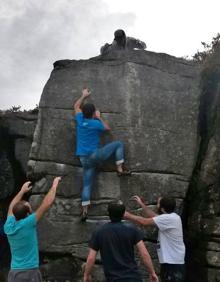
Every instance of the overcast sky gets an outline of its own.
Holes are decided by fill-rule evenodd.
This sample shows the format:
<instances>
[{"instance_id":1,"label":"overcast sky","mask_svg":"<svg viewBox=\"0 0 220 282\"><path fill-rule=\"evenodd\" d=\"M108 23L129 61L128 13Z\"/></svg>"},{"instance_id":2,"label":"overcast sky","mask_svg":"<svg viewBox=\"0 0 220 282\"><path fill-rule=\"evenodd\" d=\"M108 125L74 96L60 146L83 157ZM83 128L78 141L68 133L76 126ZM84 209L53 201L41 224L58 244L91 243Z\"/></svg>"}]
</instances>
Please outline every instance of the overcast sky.
<instances>
[{"instance_id":1,"label":"overcast sky","mask_svg":"<svg viewBox=\"0 0 220 282\"><path fill-rule=\"evenodd\" d=\"M7 109L13 106L21 105L23 109L33 108L39 101L42 90L51 73L54 61L61 59L86 59L98 55L100 47L107 42L111 43L114 31L119 28L124 29L127 35L135 37L147 43L147 50L166 53L179 57L193 55L201 46L201 41L210 42L213 36L220 32L220 0L214 0L107 0L0 0L0 55L1 61L0 68L0 109Z\"/></svg>"}]
</instances>

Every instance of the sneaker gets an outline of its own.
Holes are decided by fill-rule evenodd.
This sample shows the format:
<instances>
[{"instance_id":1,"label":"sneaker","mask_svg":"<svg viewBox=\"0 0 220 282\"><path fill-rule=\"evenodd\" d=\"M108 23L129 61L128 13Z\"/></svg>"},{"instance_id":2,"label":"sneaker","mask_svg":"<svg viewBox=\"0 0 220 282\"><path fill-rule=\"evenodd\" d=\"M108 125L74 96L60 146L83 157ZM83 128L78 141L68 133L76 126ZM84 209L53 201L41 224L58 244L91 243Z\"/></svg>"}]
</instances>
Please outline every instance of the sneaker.
<instances>
[{"instance_id":1,"label":"sneaker","mask_svg":"<svg viewBox=\"0 0 220 282\"><path fill-rule=\"evenodd\" d=\"M124 170L121 172L117 172L117 174L119 177L124 176L131 176L131 171L129 170Z\"/></svg>"},{"instance_id":2,"label":"sneaker","mask_svg":"<svg viewBox=\"0 0 220 282\"><path fill-rule=\"evenodd\" d=\"M82 213L81 220L81 222L86 222L87 218L88 218L88 214L86 213Z\"/></svg>"}]
</instances>

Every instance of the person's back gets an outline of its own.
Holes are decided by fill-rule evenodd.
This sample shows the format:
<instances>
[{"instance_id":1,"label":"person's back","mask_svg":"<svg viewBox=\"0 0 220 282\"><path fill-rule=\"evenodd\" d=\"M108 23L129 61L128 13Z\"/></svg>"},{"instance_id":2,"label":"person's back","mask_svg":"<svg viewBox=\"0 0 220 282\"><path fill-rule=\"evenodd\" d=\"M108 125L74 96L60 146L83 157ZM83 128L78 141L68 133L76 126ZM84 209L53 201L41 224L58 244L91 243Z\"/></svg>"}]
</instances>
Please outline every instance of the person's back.
<instances>
[{"instance_id":1,"label":"person's back","mask_svg":"<svg viewBox=\"0 0 220 282\"><path fill-rule=\"evenodd\" d=\"M160 249L158 249L158 254L160 262L160 263L183 264L184 264L185 250L185 246L183 241L183 237L182 224L180 216L173 212L173 213L159 215L153 218L159 230L158 236L158 240L160 243Z\"/></svg>"},{"instance_id":2,"label":"person's back","mask_svg":"<svg viewBox=\"0 0 220 282\"><path fill-rule=\"evenodd\" d=\"M156 274L149 254L143 242L143 234L133 225L122 222L125 211L125 206L120 203L110 203L108 206L108 211L111 222L99 227L93 234L89 246L90 248L84 273L84 282L91 282L91 270L95 262L96 256L99 250L101 255L106 281L113 282L115 281L120 282L141 282L142 280L135 260L134 251L134 247L136 246L139 254L144 264L148 270L152 282L159 282Z\"/></svg>"},{"instance_id":3,"label":"person's back","mask_svg":"<svg viewBox=\"0 0 220 282\"><path fill-rule=\"evenodd\" d=\"M159 230L158 235L157 250L159 261L161 266L160 277L162 282L172 281L176 281L181 282L185 281L185 269L184 265L185 251L185 245L183 239L183 234L181 218L174 211L176 207L176 202L174 198L170 197L159 197L157 205L158 214L153 211L146 205L144 203L140 197L136 195L132 198L139 203L148 218L146 218L139 216L126 212L125 217L127 219L129 219L136 223L141 224L145 226L156 226Z\"/></svg>"},{"instance_id":4,"label":"person's back","mask_svg":"<svg viewBox=\"0 0 220 282\"><path fill-rule=\"evenodd\" d=\"M53 183L47 194L40 205L37 209L35 213L32 213L32 209L30 204L26 201L22 200L25 194L29 192L31 188L30 181L25 182L21 188L21 189L13 199L9 206L7 218L4 227L5 234L7 235L11 251L11 266L10 270L8 274L8 282L22 282L26 281L43 282L42 277L39 268L39 260L38 243L36 227L38 222L50 207L54 201L58 184L61 179L60 177L56 177L53 181Z\"/></svg>"},{"instance_id":5,"label":"person's back","mask_svg":"<svg viewBox=\"0 0 220 282\"><path fill-rule=\"evenodd\" d=\"M98 120L93 118L88 119L83 116L83 113L77 113L75 117L75 119L77 123L76 125L77 147L76 155L79 156L88 155L94 152L99 146L100 137L103 131L104 131L104 127L102 123Z\"/></svg>"},{"instance_id":6,"label":"person's back","mask_svg":"<svg viewBox=\"0 0 220 282\"><path fill-rule=\"evenodd\" d=\"M96 250L100 250L104 270L107 280L111 281L115 281L118 279L128 281L128 279L135 281L139 281L141 277L138 271L138 268L134 258L134 247L139 241L143 239L142 235L133 225L121 222L111 222L106 224L99 228L92 238L89 245L92 248Z\"/></svg>"},{"instance_id":7,"label":"person's back","mask_svg":"<svg viewBox=\"0 0 220 282\"><path fill-rule=\"evenodd\" d=\"M5 224L4 230L7 235L12 255L11 265L11 269L27 269L38 268L39 264L38 245L36 227L37 222L35 213L34 213L23 219L17 221L13 215L9 216Z\"/></svg>"}]
</instances>

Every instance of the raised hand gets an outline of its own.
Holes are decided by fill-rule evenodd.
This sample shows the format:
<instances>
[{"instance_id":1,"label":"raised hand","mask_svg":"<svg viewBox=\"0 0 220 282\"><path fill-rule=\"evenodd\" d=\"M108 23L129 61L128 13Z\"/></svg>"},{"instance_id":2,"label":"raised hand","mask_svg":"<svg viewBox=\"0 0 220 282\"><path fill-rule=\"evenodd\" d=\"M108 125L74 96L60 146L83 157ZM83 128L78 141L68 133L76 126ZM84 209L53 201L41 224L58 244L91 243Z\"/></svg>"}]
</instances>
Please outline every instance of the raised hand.
<instances>
[{"instance_id":1,"label":"raised hand","mask_svg":"<svg viewBox=\"0 0 220 282\"><path fill-rule=\"evenodd\" d=\"M130 219L130 217L131 213L126 211L125 212L123 218L126 219Z\"/></svg>"},{"instance_id":2,"label":"raised hand","mask_svg":"<svg viewBox=\"0 0 220 282\"><path fill-rule=\"evenodd\" d=\"M30 186L31 182L29 181L28 181L24 183L21 189L21 192L25 193L29 192L32 187Z\"/></svg>"},{"instance_id":3,"label":"raised hand","mask_svg":"<svg viewBox=\"0 0 220 282\"><path fill-rule=\"evenodd\" d=\"M96 118L99 119L101 118L101 114L100 111L96 110L95 115Z\"/></svg>"},{"instance_id":4,"label":"raised hand","mask_svg":"<svg viewBox=\"0 0 220 282\"><path fill-rule=\"evenodd\" d=\"M61 177L55 177L53 181L53 185L51 186L56 187L57 187L61 179Z\"/></svg>"},{"instance_id":5,"label":"raised hand","mask_svg":"<svg viewBox=\"0 0 220 282\"><path fill-rule=\"evenodd\" d=\"M137 195L136 195L131 198L131 199L136 201L139 205L144 205L144 203L141 198Z\"/></svg>"},{"instance_id":6,"label":"raised hand","mask_svg":"<svg viewBox=\"0 0 220 282\"><path fill-rule=\"evenodd\" d=\"M82 93L82 97L84 98L88 97L91 93L88 88L83 88Z\"/></svg>"}]
</instances>

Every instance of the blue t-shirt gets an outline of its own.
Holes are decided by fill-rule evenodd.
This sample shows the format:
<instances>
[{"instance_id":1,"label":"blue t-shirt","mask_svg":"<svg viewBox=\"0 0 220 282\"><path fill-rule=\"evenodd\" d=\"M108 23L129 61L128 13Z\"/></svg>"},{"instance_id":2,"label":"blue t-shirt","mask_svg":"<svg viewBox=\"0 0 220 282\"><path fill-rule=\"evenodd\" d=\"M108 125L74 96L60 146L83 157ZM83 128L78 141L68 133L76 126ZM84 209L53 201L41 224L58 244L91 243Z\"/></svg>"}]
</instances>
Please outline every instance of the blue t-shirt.
<instances>
[{"instance_id":1,"label":"blue t-shirt","mask_svg":"<svg viewBox=\"0 0 220 282\"><path fill-rule=\"evenodd\" d=\"M90 119L84 118L82 113L80 112L75 115L76 125L76 138L77 136L76 145L76 155L79 156L83 156L88 155L92 153L98 148L100 140L100 136L101 134L105 129L105 128L101 121L96 119Z\"/></svg>"},{"instance_id":2,"label":"blue t-shirt","mask_svg":"<svg viewBox=\"0 0 220 282\"><path fill-rule=\"evenodd\" d=\"M4 230L8 238L10 246L12 256L11 265L11 269L18 269L23 270L35 268L39 268L39 261L38 244L36 228L37 223L36 218L36 214L34 213L23 219L17 221L13 215L8 216L7 220L4 226Z\"/></svg>"}]
</instances>

